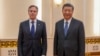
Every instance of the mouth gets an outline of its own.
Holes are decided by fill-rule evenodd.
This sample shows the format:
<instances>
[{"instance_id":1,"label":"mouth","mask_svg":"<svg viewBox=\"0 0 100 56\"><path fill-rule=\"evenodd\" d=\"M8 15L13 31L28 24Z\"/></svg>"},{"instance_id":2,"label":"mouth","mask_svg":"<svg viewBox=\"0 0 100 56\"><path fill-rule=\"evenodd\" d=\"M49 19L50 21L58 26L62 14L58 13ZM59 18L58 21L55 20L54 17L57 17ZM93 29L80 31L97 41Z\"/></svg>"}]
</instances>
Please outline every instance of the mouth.
<instances>
[{"instance_id":1,"label":"mouth","mask_svg":"<svg viewBox=\"0 0 100 56\"><path fill-rule=\"evenodd\" d=\"M66 17L70 17L70 15L65 15Z\"/></svg>"},{"instance_id":2,"label":"mouth","mask_svg":"<svg viewBox=\"0 0 100 56\"><path fill-rule=\"evenodd\" d=\"M70 18L70 15L66 15L63 17L67 18Z\"/></svg>"}]
</instances>

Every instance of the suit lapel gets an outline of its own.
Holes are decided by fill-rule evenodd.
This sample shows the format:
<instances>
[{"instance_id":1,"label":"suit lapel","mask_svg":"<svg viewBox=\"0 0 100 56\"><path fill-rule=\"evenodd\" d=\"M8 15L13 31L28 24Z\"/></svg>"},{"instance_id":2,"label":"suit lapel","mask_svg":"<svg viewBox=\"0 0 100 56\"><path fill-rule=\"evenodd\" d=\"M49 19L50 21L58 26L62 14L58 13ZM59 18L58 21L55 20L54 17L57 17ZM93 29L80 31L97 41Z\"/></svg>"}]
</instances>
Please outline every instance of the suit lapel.
<instances>
[{"instance_id":1,"label":"suit lapel","mask_svg":"<svg viewBox=\"0 0 100 56\"><path fill-rule=\"evenodd\" d=\"M68 39L68 36L73 28L74 28L74 20L73 17L69 26L67 36L66 36Z\"/></svg>"},{"instance_id":2,"label":"suit lapel","mask_svg":"<svg viewBox=\"0 0 100 56\"><path fill-rule=\"evenodd\" d=\"M61 35L64 37L65 37L64 32L64 19L63 19L60 24L60 27L59 27L61 31Z\"/></svg>"},{"instance_id":3,"label":"suit lapel","mask_svg":"<svg viewBox=\"0 0 100 56\"><path fill-rule=\"evenodd\" d=\"M29 34L30 32L29 20L27 20L26 23L26 30Z\"/></svg>"},{"instance_id":4,"label":"suit lapel","mask_svg":"<svg viewBox=\"0 0 100 56\"><path fill-rule=\"evenodd\" d=\"M40 23L39 20L37 20L36 25L36 30L35 35L36 35L40 27Z\"/></svg>"}]
</instances>

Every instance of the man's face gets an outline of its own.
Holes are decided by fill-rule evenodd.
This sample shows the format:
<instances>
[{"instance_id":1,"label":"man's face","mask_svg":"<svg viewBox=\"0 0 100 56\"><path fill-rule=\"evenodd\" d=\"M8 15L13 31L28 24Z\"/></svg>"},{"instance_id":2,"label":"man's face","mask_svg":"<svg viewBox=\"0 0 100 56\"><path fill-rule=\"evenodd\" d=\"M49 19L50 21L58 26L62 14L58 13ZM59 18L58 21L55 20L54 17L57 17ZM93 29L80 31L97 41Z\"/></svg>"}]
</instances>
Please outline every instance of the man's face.
<instances>
[{"instance_id":1,"label":"man's face","mask_svg":"<svg viewBox=\"0 0 100 56\"><path fill-rule=\"evenodd\" d=\"M63 15L66 20L68 20L72 17L73 11L72 7L69 7L67 6L63 8L62 11Z\"/></svg>"},{"instance_id":2,"label":"man's face","mask_svg":"<svg viewBox=\"0 0 100 56\"><path fill-rule=\"evenodd\" d=\"M32 7L28 9L28 12L30 19L34 20L34 18L35 20L38 12L38 10L34 7Z\"/></svg>"}]
</instances>

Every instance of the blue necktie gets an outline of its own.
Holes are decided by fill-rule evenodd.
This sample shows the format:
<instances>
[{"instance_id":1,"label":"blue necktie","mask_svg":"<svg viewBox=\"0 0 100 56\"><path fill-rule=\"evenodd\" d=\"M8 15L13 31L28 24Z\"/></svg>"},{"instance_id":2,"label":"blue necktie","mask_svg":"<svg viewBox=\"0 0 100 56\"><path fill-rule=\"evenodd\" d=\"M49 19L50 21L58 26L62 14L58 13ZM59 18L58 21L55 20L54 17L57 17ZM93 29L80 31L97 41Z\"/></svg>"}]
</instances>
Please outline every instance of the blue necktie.
<instances>
[{"instance_id":1,"label":"blue necktie","mask_svg":"<svg viewBox=\"0 0 100 56\"><path fill-rule=\"evenodd\" d=\"M32 23L31 30L31 35L34 36L34 21L30 22Z\"/></svg>"},{"instance_id":2,"label":"blue necktie","mask_svg":"<svg viewBox=\"0 0 100 56\"><path fill-rule=\"evenodd\" d=\"M68 30L68 22L65 22L64 33L66 37Z\"/></svg>"}]
</instances>

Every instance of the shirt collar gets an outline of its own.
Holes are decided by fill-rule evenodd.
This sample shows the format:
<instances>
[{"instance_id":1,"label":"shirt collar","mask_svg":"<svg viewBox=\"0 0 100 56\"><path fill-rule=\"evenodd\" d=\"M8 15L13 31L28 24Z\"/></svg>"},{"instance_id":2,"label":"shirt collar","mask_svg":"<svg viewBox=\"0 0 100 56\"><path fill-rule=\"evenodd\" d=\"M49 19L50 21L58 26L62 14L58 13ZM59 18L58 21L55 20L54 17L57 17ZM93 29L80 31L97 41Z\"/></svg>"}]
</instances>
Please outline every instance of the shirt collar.
<instances>
[{"instance_id":1,"label":"shirt collar","mask_svg":"<svg viewBox=\"0 0 100 56\"><path fill-rule=\"evenodd\" d=\"M64 19L64 24L66 22L70 23L72 19L71 17L69 20Z\"/></svg>"},{"instance_id":2,"label":"shirt collar","mask_svg":"<svg viewBox=\"0 0 100 56\"><path fill-rule=\"evenodd\" d=\"M37 19L34 19L34 23L38 22L37 21ZM30 18L29 20L30 24L32 21Z\"/></svg>"}]
</instances>

